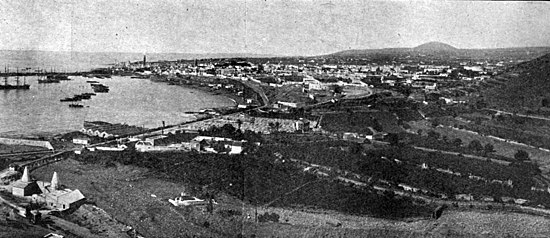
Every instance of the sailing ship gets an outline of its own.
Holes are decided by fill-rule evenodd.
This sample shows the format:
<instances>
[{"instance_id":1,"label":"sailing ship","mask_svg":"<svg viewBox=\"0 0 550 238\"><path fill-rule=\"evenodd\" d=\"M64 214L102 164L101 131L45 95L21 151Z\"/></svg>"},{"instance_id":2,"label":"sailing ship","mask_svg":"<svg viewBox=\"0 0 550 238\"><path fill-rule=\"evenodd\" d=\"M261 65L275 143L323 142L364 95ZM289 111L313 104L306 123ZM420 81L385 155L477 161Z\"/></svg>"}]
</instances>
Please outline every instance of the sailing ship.
<instances>
[{"instance_id":1,"label":"sailing ship","mask_svg":"<svg viewBox=\"0 0 550 238\"><path fill-rule=\"evenodd\" d=\"M44 71L40 70L39 69L38 79L38 83L42 84L47 83L60 83L60 79L56 77L50 77L51 75L46 76Z\"/></svg>"},{"instance_id":2,"label":"sailing ship","mask_svg":"<svg viewBox=\"0 0 550 238\"><path fill-rule=\"evenodd\" d=\"M9 69L7 68L5 68L5 72L4 83L3 85L0 85L0 90L26 90L30 89L30 85L27 85L25 75L23 84L20 84L19 75L19 73L17 69L16 78L16 84L14 85L12 85L8 83L8 79Z\"/></svg>"}]
</instances>

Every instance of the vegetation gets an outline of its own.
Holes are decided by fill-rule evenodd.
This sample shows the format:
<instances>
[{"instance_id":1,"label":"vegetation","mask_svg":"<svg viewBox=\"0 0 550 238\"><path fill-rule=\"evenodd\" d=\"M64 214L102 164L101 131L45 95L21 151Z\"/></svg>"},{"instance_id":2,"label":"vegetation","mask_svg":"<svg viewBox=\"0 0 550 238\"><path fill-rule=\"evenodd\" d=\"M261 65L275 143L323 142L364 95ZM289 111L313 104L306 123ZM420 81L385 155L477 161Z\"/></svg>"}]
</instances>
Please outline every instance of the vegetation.
<instances>
[{"instance_id":1,"label":"vegetation","mask_svg":"<svg viewBox=\"0 0 550 238\"><path fill-rule=\"evenodd\" d=\"M523 197L530 192L530 188L535 184L533 177L540 174L540 170L531 163L517 162L507 166L489 162L440 153L426 152L406 147L393 147L369 151L352 149L354 143L334 142L318 143L312 144L295 144L272 146L261 149L267 151L279 151L286 158L291 158L328 166L357 173L363 175L386 180L396 183L404 183L417 188L424 188L437 193L444 193L449 195L463 193L476 195ZM512 181L513 186L507 186L503 184L490 182L497 179L503 183L508 180ZM467 176L473 175L485 178L488 182L472 179ZM434 169L448 170L456 174L443 173ZM427 164L431 169L421 169L420 164Z\"/></svg>"},{"instance_id":2,"label":"vegetation","mask_svg":"<svg viewBox=\"0 0 550 238\"><path fill-rule=\"evenodd\" d=\"M238 155L232 156L213 154L179 153L163 153L159 154L139 153L134 151L114 152L88 152L76 158L85 163L97 163L111 166L113 162L149 168L161 178L186 184L200 197L205 197L221 193L229 194L253 205L262 205L270 203L276 198L281 198L271 205L278 206L294 206L315 207L357 214L365 214L382 217L393 218L429 213L430 209L415 205L409 201L403 201L397 198L377 198L377 196L343 184L328 180L321 180L315 176L304 172L290 163L279 159L272 151L258 150L258 152L247 155ZM383 210L377 209L385 204L400 204L395 207L407 207L414 210L422 211L422 213L400 212L388 213ZM343 191L345 191L345 197L358 201L370 201L368 207L357 210L356 203L346 203L341 200ZM300 190L287 194L292 190L305 184L309 184ZM316 193L316 198L312 199L311 185ZM310 192L303 193L303 189Z\"/></svg>"}]
</instances>

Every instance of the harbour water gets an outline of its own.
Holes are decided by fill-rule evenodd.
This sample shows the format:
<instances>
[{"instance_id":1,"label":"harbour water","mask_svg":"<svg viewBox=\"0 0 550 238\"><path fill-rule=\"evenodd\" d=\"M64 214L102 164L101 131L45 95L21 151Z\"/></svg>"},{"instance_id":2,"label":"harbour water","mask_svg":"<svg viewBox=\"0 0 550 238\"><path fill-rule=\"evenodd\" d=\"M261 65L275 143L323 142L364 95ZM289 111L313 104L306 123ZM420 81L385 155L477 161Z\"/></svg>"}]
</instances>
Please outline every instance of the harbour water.
<instances>
[{"instance_id":1,"label":"harbour water","mask_svg":"<svg viewBox=\"0 0 550 238\"><path fill-rule=\"evenodd\" d=\"M49 135L78 130L83 127L83 121L91 121L98 120L116 123L123 123L151 128L162 126L162 120L168 125L195 119L193 115L187 114L185 112L208 108L231 106L235 104L229 98L179 86L153 82L147 79L135 79L128 77L96 78L74 77L70 76L72 80L49 84L38 84L36 77L27 77L26 82L31 85L29 90L10 90L0 91L0 136L15 135ZM67 106L72 102L62 102L58 100L78 94L93 92L87 80L94 80L110 87L109 93L98 93L89 100L84 100L78 103L83 104L84 108L71 108ZM10 78L10 83L15 84L14 78Z\"/></svg>"}]
</instances>

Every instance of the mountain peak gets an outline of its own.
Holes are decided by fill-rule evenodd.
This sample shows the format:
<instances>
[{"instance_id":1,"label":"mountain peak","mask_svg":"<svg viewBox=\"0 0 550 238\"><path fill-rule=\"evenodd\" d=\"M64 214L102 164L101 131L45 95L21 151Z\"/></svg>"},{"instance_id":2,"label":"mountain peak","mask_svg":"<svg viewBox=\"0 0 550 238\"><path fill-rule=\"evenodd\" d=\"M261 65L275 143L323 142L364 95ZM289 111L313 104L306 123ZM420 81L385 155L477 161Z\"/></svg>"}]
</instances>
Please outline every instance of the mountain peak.
<instances>
[{"instance_id":1,"label":"mountain peak","mask_svg":"<svg viewBox=\"0 0 550 238\"><path fill-rule=\"evenodd\" d=\"M418 46L413 48L413 50L420 51L455 51L458 49L448 44L442 43L443 42L438 42L432 41L434 42L429 42Z\"/></svg>"}]
</instances>

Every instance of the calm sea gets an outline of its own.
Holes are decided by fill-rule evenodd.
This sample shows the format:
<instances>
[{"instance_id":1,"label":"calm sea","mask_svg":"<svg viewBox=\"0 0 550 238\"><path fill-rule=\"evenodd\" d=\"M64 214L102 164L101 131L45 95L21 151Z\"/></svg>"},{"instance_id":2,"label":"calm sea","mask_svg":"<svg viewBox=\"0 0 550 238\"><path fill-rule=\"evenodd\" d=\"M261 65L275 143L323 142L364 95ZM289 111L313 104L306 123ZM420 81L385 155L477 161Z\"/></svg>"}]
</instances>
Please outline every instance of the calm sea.
<instances>
[{"instance_id":1,"label":"calm sea","mask_svg":"<svg viewBox=\"0 0 550 238\"><path fill-rule=\"evenodd\" d=\"M202 108L209 108L235 105L229 98L178 86L154 82L144 79L133 79L129 77L113 77L109 79L104 79L77 77L69 77L73 80L50 84L37 84L37 77L27 77L26 82L31 85L29 90L0 90L0 136L19 135L48 135L77 130L83 127L83 121L99 120L115 123L124 123L151 128L161 126L163 120L168 124L174 124L194 119L187 111L196 111ZM86 106L83 108L71 108L67 106L72 102L59 102L60 99L87 92L93 92L87 80L94 80L110 87L110 93L98 93L90 99L78 102ZM10 84L15 84L15 78L9 78ZM4 83L2 78L0 83Z\"/></svg>"}]
</instances>

